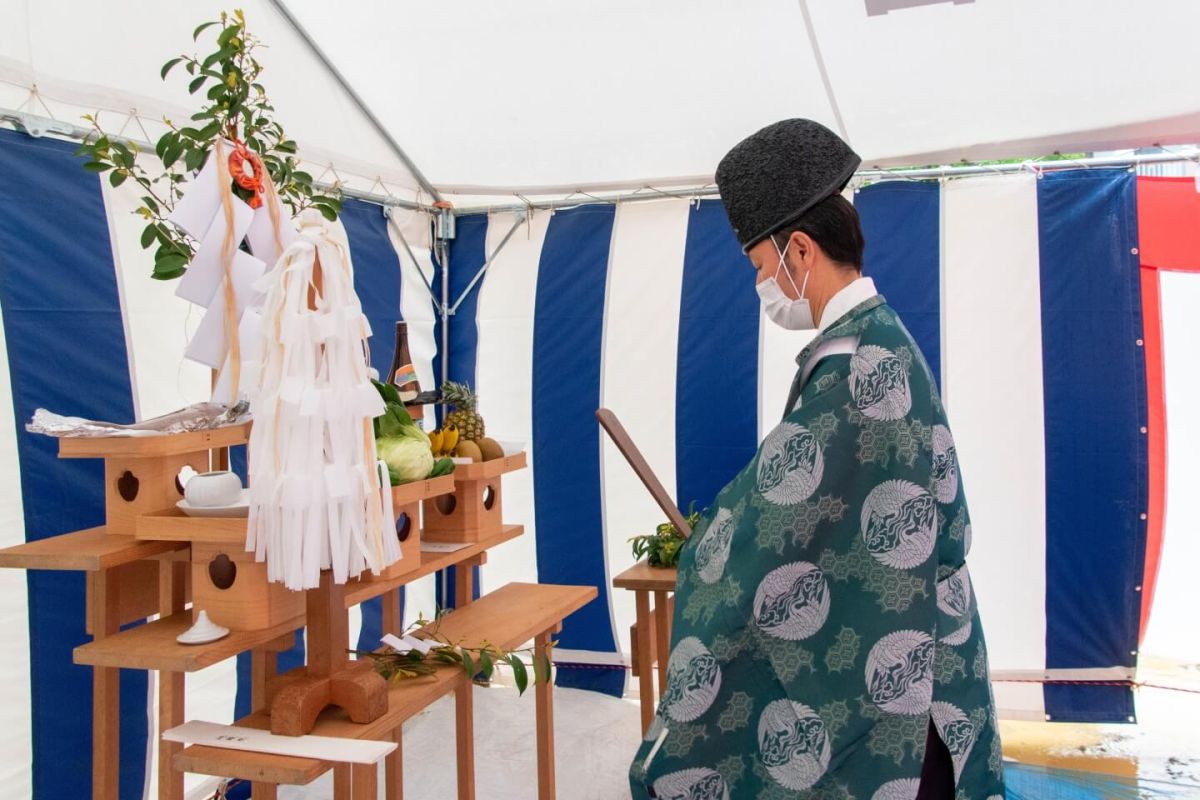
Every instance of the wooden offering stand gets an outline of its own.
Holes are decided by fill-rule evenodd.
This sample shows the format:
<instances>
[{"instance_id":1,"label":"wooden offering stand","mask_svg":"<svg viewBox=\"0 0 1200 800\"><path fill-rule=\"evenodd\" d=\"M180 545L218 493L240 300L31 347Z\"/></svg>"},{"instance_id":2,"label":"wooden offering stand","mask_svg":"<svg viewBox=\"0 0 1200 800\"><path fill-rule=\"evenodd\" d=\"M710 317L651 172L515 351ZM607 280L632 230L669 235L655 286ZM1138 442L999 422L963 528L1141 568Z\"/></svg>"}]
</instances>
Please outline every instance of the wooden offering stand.
<instances>
[{"instance_id":1,"label":"wooden offering stand","mask_svg":"<svg viewBox=\"0 0 1200 800\"><path fill-rule=\"evenodd\" d=\"M330 571L322 571L319 588L305 591L307 613L306 664L267 683L267 694L272 734L299 736L311 732L320 713L329 705L340 706L353 723L364 724L375 721L388 711L388 690L386 682L374 669L370 661L349 661L345 646L349 639L344 584L334 584Z\"/></svg>"},{"instance_id":2,"label":"wooden offering stand","mask_svg":"<svg viewBox=\"0 0 1200 800\"><path fill-rule=\"evenodd\" d=\"M453 474L455 488L453 493L424 501L424 537L429 541L452 543L472 543L503 528L501 475L527 467L527 456L522 452L485 462L457 465Z\"/></svg>"}]
</instances>

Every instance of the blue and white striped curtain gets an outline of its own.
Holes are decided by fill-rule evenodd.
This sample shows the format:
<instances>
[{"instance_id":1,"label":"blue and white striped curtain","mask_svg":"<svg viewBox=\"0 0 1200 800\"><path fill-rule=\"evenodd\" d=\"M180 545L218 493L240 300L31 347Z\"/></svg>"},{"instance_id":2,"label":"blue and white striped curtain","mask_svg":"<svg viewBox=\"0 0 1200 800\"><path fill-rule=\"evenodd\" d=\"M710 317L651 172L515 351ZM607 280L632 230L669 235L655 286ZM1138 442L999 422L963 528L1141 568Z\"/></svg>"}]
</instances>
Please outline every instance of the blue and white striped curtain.
<instances>
[{"instance_id":1,"label":"blue and white striped curtain","mask_svg":"<svg viewBox=\"0 0 1200 800\"><path fill-rule=\"evenodd\" d=\"M966 179L941 185L908 182L873 185L855 195L868 239L867 269L912 330L940 380L954 427L975 525L972 563L1002 709L1022 717L1121 721L1133 714L1129 689L1101 683L1129 678L1135 661L1145 502L1145 413L1132 174L1096 171ZM449 374L476 385L491 436L529 443L530 469L505 477L504 506L508 521L526 525L526 535L492 551L480 577L485 592L512 580L596 585L600 598L568 621L561 636L559 683L619 694L625 686L633 597L611 589L610 578L633 562L626 539L652 530L662 516L615 450L600 435L592 415L600 404L615 409L679 503L703 507L746 461L780 416L797 354L808 338L761 321L749 264L739 252L718 201L663 201L536 213L518 228L450 320ZM53 441L23 432L35 407L122 422L163 413L205 397L210 374L181 360L188 333L200 320L168 285L150 280L150 255L140 249L133 187L114 189L81 169L72 144L0 131L0 376L0 478L0 543L8 545L104 523L100 462L56 459ZM90 670L71 664L71 648L84 641L82 575L0 570L0 677L5 679L0 713L0 783L10 796L83 797L90 789ZM420 380L434 384L438 324L424 281L433 270L420 220L351 200L343 214L364 309L373 326L372 361L383 371L391 359L393 321L407 319ZM121 796L136 799L153 780L153 693L144 672L122 673ZM247 708L248 664L215 666L188 678L188 716L228 723ZM456 301L516 221L510 214L460 218L451 256L450 297ZM435 608L433 578L407 588L406 617ZM366 608L352 620L354 637L369 646L378 632L378 609ZM398 238L403 230L421 263L413 264ZM280 662L297 664L299 647Z\"/></svg>"},{"instance_id":2,"label":"blue and white striped curtain","mask_svg":"<svg viewBox=\"0 0 1200 800\"><path fill-rule=\"evenodd\" d=\"M974 521L973 564L1002 713L1023 718L1127 721L1133 714L1131 692L1119 683L1132 678L1136 657L1147 496L1144 375L1133 175L1120 169L979 178L946 183L888 182L855 193L868 242L865 270L906 321L939 379L955 430ZM560 684L621 693L633 611L630 593L611 590L611 577L633 563L626 539L650 531L663 518L619 455L599 434L591 413L601 404L617 411L679 504L703 507L751 456L759 439L777 422L805 335L761 324L749 263L739 252L718 201L666 201L541 213L514 236L486 273L473 309L452 318L451 361L459 376L476 382L491 431L532 442L530 471L506 480L505 513L528 528L525 539L497 550L482 577L485 590L510 579L595 584L601 597L568 621L560 639ZM472 230L470 255L451 264L479 264L513 225L512 215L462 220Z\"/></svg>"}]
</instances>

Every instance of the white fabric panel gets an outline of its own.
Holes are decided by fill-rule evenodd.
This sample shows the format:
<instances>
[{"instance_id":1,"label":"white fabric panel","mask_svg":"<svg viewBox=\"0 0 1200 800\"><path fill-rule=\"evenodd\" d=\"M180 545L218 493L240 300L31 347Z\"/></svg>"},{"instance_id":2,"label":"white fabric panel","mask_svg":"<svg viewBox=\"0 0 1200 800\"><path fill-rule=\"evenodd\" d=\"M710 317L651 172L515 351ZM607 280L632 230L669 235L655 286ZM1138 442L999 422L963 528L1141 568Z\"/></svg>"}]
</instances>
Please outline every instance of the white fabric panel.
<instances>
[{"instance_id":1,"label":"white fabric panel","mask_svg":"<svg viewBox=\"0 0 1200 800\"><path fill-rule=\"evenodd\" d=\"M212 370L183 358L183 352L202 318L204 310L174 296L177 282L153 280L153 249L143 250L139 243L145 220L132 212L139 204L137 188L131 182L114 189L105 181L101 181L125 319L127 344L135 406L139 419L154 417L209 398Z\"/></svg>"},{"instance_id":2,"label":"white fabric panel","mask_svg":"<svg viewBox=\"0 0 1200 800\"><path fill-rule=\"evenodd\" d=\"M676 486L675 413L679 315L689 203L674 200L621 206L617 208L609 263L601 374L601 403L619 416L664 487ZM635 563L627 539L652 532L666 518L609 438L602 435L601 470L609 585L612 577ZM634 592L609 590L621 652L630 653L629 630L635 619Z\"/></svg>"},{"instance_id":3,"label":"white fabric panel","mask_svg":"<svg viewBox=\"0 0 1200 800\"><path fill-rule=\"evenodd\" d=\"M955 181L943 187L943 331L948 346L942 352L944 396L969 499L973 538L969 562L987 636L991 667L998 678L1007 670L1041 670L1045 665L1045 499L1040 282L1035 178L1031 174ZM1024 711L1041 714L1041 692L1014 690L1006 701L1034 704Z\"/></svg>"},{"instance_id":4,"label":"white fabric panel","mask_svg":"<svg viewBox=\"0 0 1200 800\"><path fill-rule=\"evenodd\" d=\"M438 384L433 368L433 359L437 351L434 328L436 317L428 289L422 279L422 274L431 281L434 274L430 245L428 218L426 215L394 208L388 211L388 235L399 260L401 273L401 316L407 323L410 351L421 387L428 390L435 389ZM406 585L403 625L407 626L416 620L419 613L424 612L425 618L432 618L436 609L436 578L432 575ZM435 424L434 407L427 405L422 426L431 430ZM413 261L401 240L401 232L417 261ZM389 365L377 365L384 373Z\"/></svg>"},{"instance_id":5,"label":"white fabric panel","mask_svg":"<svg viewBox=\"0 0 1200 800\"><path fill-rule=\"evenodd\" d=\"M27 580L25 570L0 569L0 639L9 645L0 649L0 685L7 687L0 703L0 751L5 755L0 761L0 783L12 797L32 797L32 757L30 673ZM20 470L7 349L2 321L0 316L0 484L6 488L0 495L0 548L25 543L25 530L22 495L20 489Z\"/></svg>"},{"instance_id":6,"label":"white fabric panel","mask_svg":"<svg viewBox=\"0 0 1200 800\"><path fill-rule=\"evenodd\" d=\"M1200 638L1196 634L1196 609L1200 607L1200 583L1196 581L1195 568L1200 561L1200 495L1195 491L1200 482L1200 453L1195 445L1200 439L1200 411L1195 403L1200 391L1200 375L1196 370L1196 344L1200 339L1200 323L1195 312L1200 306L1200 274L1176 273L1160 271L1168 452L1167 499L1163 548L1158 579L1151 616L1142 649L1146 653L1176 659L1184 663L1200 663Z\"/></svg>"},{"instance_id":7,"label":"white fabric panel","mask_svg":"<svg viewBox=\"0 0 1200 800\"><path fill-rule=\"evenodd\" d=\"M476 381L480 399L480 410L487 424L488 435L500 441L525 442L530 467L503 477L503 510L506 523L525 525L524 535L490 551L487 564L481 571L481 592L488 592L512 581L538 582L534 496L532 437L532 362L536 292L541 253L551 216L549 212L538 212L514 233L493 261L480 286L477 309L478 335ZM485 251L491 255L515 222L514 214L500 214L489 217Z\"/></svg>"},{"instance_id":8,"label":"white fabric panel","mask_svg":"<svg viewBox=\"0 0 1200 800\"><path fill-rule=\"evenodd\" d=\"M758 432L760 441L780 423L793 380L798 369L796 358L800 353L817 335L817 331L788 331L768 320L760 311L759 374L759 415Z\"/></svg>"},{"instance_id":9,"label":"white fabric panel","mask_svg":"<svg viewBox=\"0 0 1200 800\"><path fill-rule=\"evenodd\" d=\"M182 125L195 109L198 100L187 93L188 76L180 67L165 81L160 80L159 66L175 53L207 52L215 43L215 33L210 28L194 46L191 31L202 21L217 19L230 5L212 0L191 0L184 13L169 4L136 5L136 13L119 13L66 0L0 0L0 20L5 20L0 37L0 107L16 108L26 102L33 83L55 118L77 123L81 114L102 110L101 123L119 133L124 116L133 108L144 118L148 134L155 139L165 129L159 121L164 115ZM322 167L336 162L339 176L366 189L378 175L396 187L416 186L390 147L268 0L241 2L251 32L268 45L255 55L264 66L262 79L280 122L319 176ZM47 117L39 101L24 110ZM136 124L125 134L144 139ZM371 27L365 18L359 18L354 27Z\"/></svg>"},{"instance_id":10,"label":"white fabric panel","mask_svg":"<svg viewBox=\"0 0 1200 800\"><path fill-rule=\"evenodd\" d=\"M848 139L868 163L931 163L922 153L962 157L1022 156L1095 149L1085 143L1200 140L1200 101L1184 82L1169 79L1193 71L1194 31L1200 28L1200 4L1184 0L1100 3L1029 0L961 3L939 0L870 17L862 0L805 0L828 74L828 93L797 0L763 0L752 4L702 0L558 2L535 0L501 4L472 0L449 4L366 1L350 5L288 0L288 5L434 183L464 194L480 194L480 186L593 188L608 181L643 182L669 176L709 176L728 147L760 126L788 116L806 116L836 127L830 91L846 123ZM440 69L437 81L406 81L401 77L414 65L432 65ZM508 85L499 91L491 75L499 71ZM1122 58L1112 57L1112 42L1121 42ZM444 43L455 42L455 55L447 58Z\"/></svg>"},{"instance_id":11,"label":"white fabric panel","mask_svg":"<svg viewBox=\"0 0 1200 800\"><path fill-rule=\"evenodd\" d=\"M1200 129L1200 102L1185 92L1146 92L1144 86L1157 85L1186 69L1179 59L1195 50L1195 32L1200 25L1200 4L1183 0L1144 0L1140 2L1045 2L1038 0L960 3L942 0L868 17L861 2L806 0L850 142L868 163L946 163L963 158L1015 157L1109 148L1109 142L1135 140L1150 144L1160 141L1194 142ZM1121 42L1122 57L1114 58L1110 43ZM1086 33L1077 26L1086 18Z\"/></svg>"}]
</instances>

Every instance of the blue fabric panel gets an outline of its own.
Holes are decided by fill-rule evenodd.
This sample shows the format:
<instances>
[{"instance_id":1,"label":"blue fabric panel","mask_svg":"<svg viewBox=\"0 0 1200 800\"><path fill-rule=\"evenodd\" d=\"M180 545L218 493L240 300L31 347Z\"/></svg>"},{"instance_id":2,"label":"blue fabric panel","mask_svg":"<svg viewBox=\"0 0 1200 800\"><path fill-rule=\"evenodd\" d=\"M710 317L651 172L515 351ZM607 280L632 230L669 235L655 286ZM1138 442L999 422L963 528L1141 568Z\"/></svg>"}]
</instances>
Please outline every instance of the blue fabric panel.
<instances>
[{"instance_id":1,"label":"blue fabric panel","mask_svg":"<svg viewBox=\"0 0 1200 800\"><path fill-rule=\"evenodd\" d=\"M686 239L680 313L676 389L676 501L684 510L694 501L697 509L706 508L725 484L753 457L757 445L759 304L752 267L737 242L720 201L706 200L690 210Z\"/></svg>"},{"instance_id":2,"label":"blue fabric panel","mask_svg":"<svg viewBox=\"0 0 1200 800\"><path fill-rule=\"evenodd\" d=\"M451 305L456 303L487 259L486 242L489 217L485 214L459 216L456 221L456 236L450 249L449 292ZM465 298L455 314L449 318L449 380L466 383L476 389L476 359L478 343L477 309L481 280ZM437 582L438 602L440 608L455 608L454 591L456 568L451 567L438 574ZM473 597L479 598L480 569L474 566ZM440 377L443 353L439 349L434 361L435 375ZM433 286L435 294L440 298L442 271L439 267ZM435 328L435 334L440 344L441 324L440 319ZM439 406L439 422L445 407Z\"/></svg>"},{"instance_id":3,"label":"blue fabric panel","mask_svg":"<svg viewBox=\"0 0 1200 800\"><path fill-rule=\"evenodd\" d=\"M369 341L371 365L378 370L382 378L386 377L393 356L396 322L401 320L401 288L400 263L388 236L387 221L381 206L352 199L345 199L340 217L348 236L355 275L355 288L373 333Z\"/></svg>"},{"instance_id":4,"label":"blue fabric panel","mask_svg":"<svg viewBox=\"0 0 1200 800\"><path fill-rule=\"evenodd\" d=\"M610 616L605 562L600 463L600 430L593 414L600 404L601 358L608 263L615 209L610 206L587 206L556 213L550 222L540 259L535 306L532 389L535 508L538 532L537 549L539 583L597 586L599 597L567 620L559 640L562 648L614 652L616 647ZM620 696L624 686L624 671L561 666L557 674L558 685L593 689Z\"/></svg>"},{"instance_id":5,"label":"blue fabric panel","mask_svg":"<svg viewBox=\"0 0 1200 800\"><path fill-rule=\"evenodd\" d=\"M1135 718L1134 694L1130 687L1123 685L1093 684L1046 684L1044 688L1044 701L1046 713L1052 720L1080 723L1122 723L1133 722Z\"/></svg>"},{"instance_id":6,"label":"blue fabric panel","mask_svg":"<svg viewBox=\"0 0 1200 800\"><path fill-rule=\"evenodd\" d=\"M355 272L355 289L373 331L369 344L372 365L379 371L382 380L387 376L395 350L395 323L401 319L401 293L400 262L388 236L387 219L381 206L348 198L344 203L340 218L346 230ZM362 625L357 646L361 649L375 650L382 634L382 600L375 598L361 604ZM402 604L404 591L401 587Z\"/></svg>"},{"instance_id":7,"label":"blue fabric panel","mask_svg":"<svg viewBox=\"0 0 1200 800\"><path fill-rule=\"evenodd\" d=\"M864 258L864 274L874 280L879 291L897 312L917 343L940 389L941 383L940 234L940 185L935 182L891 181L865 187L855 196L855 206L859 213L866 243Z\"/></svg>"},{"instance_id":8,"label":"blue fabric panel","mask_svg":"<svg viewBox=\"0 0 1200 800\"><path fill-rule=\"evenodd\" d=\"M1046 560L1047 668L1134 666L1142 596L1134 588L1141 584L1146 530L1138 515L1146 510L1148 483L1144 354L1137 342L1142 336L1139 266L1137 257L1135 175L1122 169L1054 172L1038 181L1038 204L1046 476ZM1106 703L1124 690L1085 693L1046 688L1046 713L1060 719L1095 719L1111 711L1124 718L1125 709L1083 708L1074 702L1084 697ZM1057 708L1053 702L1068 696L1073 707Z\"/></svg>"},{"instance_id":9,"label":"blue fabric panel","mask_svg":"<svg viewBox=\"0 0 1200 800\"><path fill-rule=\"evenodd\" d=\"M105 209L97 177L81 168L82 160L73 156L76 145L0 130L0 301L8 353L27 540L31 541L104 524L104 484L102 460L58 460L55 440L27 433L23 427L37 407L45 407L61 413L131 423L134 417L126 343ZM72 648L89 640L84 631L84 576L70 572L29 572L29 597L34 796L41 798L85 797L91 794L91 730L92 669L72 664ZM146 672L124 671L121 676L120 797L142 798L147 738Z\"/></svg>"}]
</instances>

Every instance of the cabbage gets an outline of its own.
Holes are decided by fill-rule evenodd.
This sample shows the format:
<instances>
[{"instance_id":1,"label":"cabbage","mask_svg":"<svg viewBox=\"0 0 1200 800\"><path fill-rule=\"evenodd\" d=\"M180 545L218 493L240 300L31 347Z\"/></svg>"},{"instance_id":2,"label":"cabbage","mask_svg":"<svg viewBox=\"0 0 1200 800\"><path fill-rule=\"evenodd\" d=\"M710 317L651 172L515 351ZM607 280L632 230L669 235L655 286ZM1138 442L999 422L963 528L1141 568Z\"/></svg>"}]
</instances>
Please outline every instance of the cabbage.
<instances>
[{"instance_id":1,"label":"cabbage","mask_svg":"<svg viewBox=\"0 0 1200 800\"><path fill-rule=\"evenodd\" d=\"M434 461L428 436L417 426L405 426L398 434L377 439L376 446L378 457L388 465L392 485L396 485L425 479L433 469Z\"/></svg>"}]
</instances>

